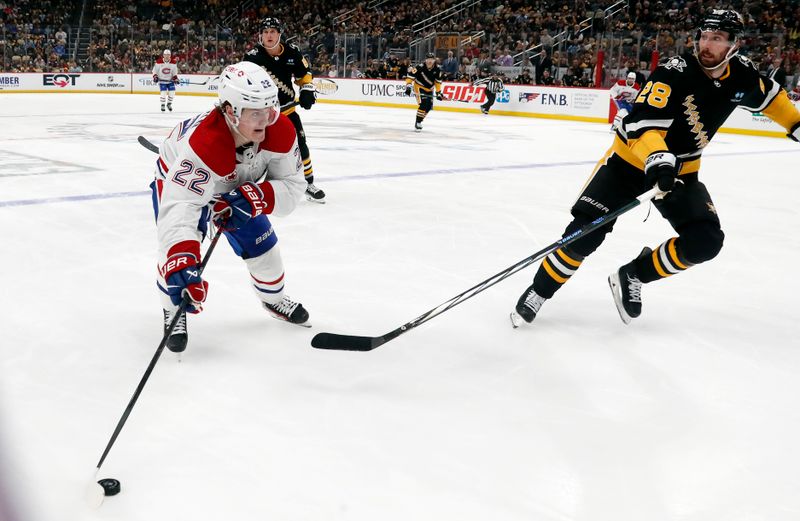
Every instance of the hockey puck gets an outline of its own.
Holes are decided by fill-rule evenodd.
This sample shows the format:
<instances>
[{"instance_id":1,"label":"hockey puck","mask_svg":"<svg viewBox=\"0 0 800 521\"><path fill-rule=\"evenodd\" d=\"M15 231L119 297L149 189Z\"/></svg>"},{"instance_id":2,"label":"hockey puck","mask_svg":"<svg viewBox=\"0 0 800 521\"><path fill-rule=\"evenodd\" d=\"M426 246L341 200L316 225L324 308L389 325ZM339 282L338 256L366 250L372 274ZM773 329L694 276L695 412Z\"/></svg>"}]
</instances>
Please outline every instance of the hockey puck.
<instances>
[{"instance_id":1,"label":"hockey puck","mask_svg":"<svg viewBox=\"0 0 800 521\"><path fill-rule=\"evenodd\" d=\"M103 488L105 496L113 496L118 494L121 490L121 485L119 481L115 479L107 478L98 481L98 484Z\"/></svg>"}]
</instances>

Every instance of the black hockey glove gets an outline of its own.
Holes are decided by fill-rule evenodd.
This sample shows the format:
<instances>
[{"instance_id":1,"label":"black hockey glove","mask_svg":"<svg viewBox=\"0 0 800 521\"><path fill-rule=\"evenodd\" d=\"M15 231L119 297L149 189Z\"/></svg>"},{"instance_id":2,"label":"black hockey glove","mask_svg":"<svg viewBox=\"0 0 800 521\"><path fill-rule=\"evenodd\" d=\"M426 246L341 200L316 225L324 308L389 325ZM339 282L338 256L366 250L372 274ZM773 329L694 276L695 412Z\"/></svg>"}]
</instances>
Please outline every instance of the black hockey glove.
<instances>
[{"instance_id":1,"label":"black hockey glove","mask_svg":"<svg viewBox=\"0 0 800 521\"><path fill-rule=\"evenodd\" d=\"M653 186L657 185L662 192L669 192L674 186L677 175L677 160L674 154L667 152L654 152L647 157L644 168L646 182L648 186Z\"/></svg>"},{"instance_id":2,"label":"black hockey glove","mask_svg":"<svg viewBox=\"0 0 800 521\"><path fill-rule=\"evenodd\" d=\"M405 90L405 96L411 96L412 94L412 86L409 84L407 84Z\"/></svg>"},{"instance_id":3,"label":"black hockey glove","mask_svg":"<svg viewBox=\"0 0 800 521\"><path fill-rule=\"evenodd\" d=\"M797 142L800 142L800 122L793 126L790 132L790 133L786 135L791 139Z\"/></svg>"},{"instance_id":4,"label":"black hockey glove","mask_svg":"<svg viewBox=\"0 0 800 521\"><path fill-rule=\"evenodd\" d=\"M301 87L299 97L299 103L301 107L307 110L310 109L316 100L316 89L312 83L306 83Z\"/></svg>"},{"instance_id":5,"label":"black hockey glove","mask_svg":"<svg viewBox=\"0 0 800 521\"><path fill-rule=\"evenodd\" d=\"M437 92L435 96L438 101L442 101L444 100L444 96L443 96L442 92Z\"/></svg>"}]
</instances>

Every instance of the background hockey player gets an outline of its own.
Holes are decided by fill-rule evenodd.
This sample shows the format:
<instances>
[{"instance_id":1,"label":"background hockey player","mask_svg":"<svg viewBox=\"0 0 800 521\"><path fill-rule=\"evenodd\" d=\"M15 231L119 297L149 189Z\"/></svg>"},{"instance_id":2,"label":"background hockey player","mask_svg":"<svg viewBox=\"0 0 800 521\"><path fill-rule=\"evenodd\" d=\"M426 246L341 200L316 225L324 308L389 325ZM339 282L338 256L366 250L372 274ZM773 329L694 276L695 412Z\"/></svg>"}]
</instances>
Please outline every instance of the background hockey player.
<instances>
[{"instance_id":1,"label":"background hockey player","mask_svg":"<svg viewBox=\"0 0 800 521\"><path fill-rule=\"evenodd\" d=\"M296 46L281 44L281 38L284 28L279 19L269 16L262 21L259 43L245 55L244 60L253 62L261 66L271 75L279 90L279 101L284 113L295 127L303 162L305 179L307 183L305 194L308 201L325 203L325 192L315 186L313 169L306 137L300 117L295 107L285 107L296 99L292 80L300 87L299 105L308 111L315 103L316 95L309 64Z\"/></svg>"},{"instance_id":2,"label":"background hockey player","mask_svg":"<svg viewBox=\"0 0 800 521\"><path fill-rule=\"evenodd\" d=\"M610 95L616 106L617 110L612 126L612 132L619 128L622 119L632 110L632 105L640 89L640 85L636 81L636 72L629 72L624 80L619 80L610 88Z\"/></svg>"},{"instance_id":3,"label":"background hockey player","mask_svg":"<svg viewBox=\"0 0 800 521\"><path fill-rule=\"evenodd\" d=\"M280 114L277 89L271 77L260 67L247 61L225 67L220 77L217 106L212 110L184 121L174 128L161 147L154 181L151 185L158 232L158 284L164 309L165 330L185 294L192 299L187 311L200 312L209 285L196 274L200 261L200 243L207 231L209 219L221 225L234 252L243 259L251 276L250 281L264 308L276 317L295 324L304 324L310 317L302 305L284 295L284 269L275 232L268 215L285 216L294 210L303 193L302 163L294 128L286 116ZM168 340L168 349L177 352L184 351L187 341L185 312Z\"/></svg>"},{"instance_id":4,"label":"background hockey player","mask_svg":"<svg viewBox=\"0 0 800 521\"><path fill-rule=\"evenodd\" d=\"M502 81L496 73L492 73L490 77L477 81L473 84L476 86L481 85L485 85L485 94L487 99L485 103L481 105L480 109L483 114L488 115L490 109L495 102L497 94L503 91L505 87Z\"/></svg>"},{"instance_id":5,"label":"background hockey player","mask_svg":"<svg viewBox=\"0 0 800 521\"><path fill-rule=\"evenodd\" d=\"M442 87L442 72L437 63L434 53L428 53L424 62L416 67L411 67L406 78L406 96L410 96L413 91L416 96L418 106L415 123L415 131L421 131L422 127L422 122L428 113L433 107L434 94L437 100L443 100Z\"/></svg>"},{"instance_id":6,"label":"background hockey player","mask_svg":"<svg viewBox=\"0 0 800 521\"><path fill-rule=\"evenodd\" d=\"M714 135L737 106L764 114L787 129L789 138L800 141L800 114L778 84L760 74L751 61L737 54L743 26L741 16L733 10L713 10L703 19L696 35L694 53L673 57L658 67L635 99L631 113L621 122L612 146L598 165L571 211L574 220L565 229L565 237L601 216L623 206L656 184L667 195L653 204L678 234L652 249L645 247L639 255L609 276L609 284L620 316L626 324L640 315L642 306L642 285L680 273L693 266L713 259L723 247L724 235L716 209L706 187L698 178L701 154ZM613 221L547 256L539 267L532 284L520 297L511 318L515 326L523 321L532 322L543 303L568 281L588 256L598 248L615 225Z\"/></svg>"},{"instance_id":7,"label":"background hockey player","mask_svg":"<svg viewBox=\"0 0 800 521\"><path fill-rule=\"evenodd\" d=\"M178 67L175 59L173 59L170 50L164 50L162 56L157 59L152 71L153 77L153 81L159 86L160 92L161 111L163 112L167 109L172 112L172 104L175 94L175 87L178 82Z\"/></svg>"}]
</instances>

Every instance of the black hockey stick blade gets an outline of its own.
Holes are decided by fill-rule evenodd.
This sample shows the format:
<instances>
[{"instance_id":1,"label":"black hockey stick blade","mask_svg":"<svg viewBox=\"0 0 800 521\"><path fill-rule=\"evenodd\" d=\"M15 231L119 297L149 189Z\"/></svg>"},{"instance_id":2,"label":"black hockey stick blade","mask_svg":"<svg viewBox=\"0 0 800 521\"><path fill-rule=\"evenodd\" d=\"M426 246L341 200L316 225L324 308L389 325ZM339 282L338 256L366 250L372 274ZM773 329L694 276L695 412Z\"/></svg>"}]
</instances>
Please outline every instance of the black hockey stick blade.
<instances>
[{"instance_id":1,"label":"black hockey stick blade","mask_svg":"<svg viewBox=\"0 0 800 521\"><path fill-rule=\"evenodd\" d=\"M160 152L158 147L144 137L140 135L137 139L140 145L152 152L157 154Z\"/></svg>"},{"instance_id":2,"label":"black hockey stick blade","mask_svg":"<svg viewBox=\"0 0 800 521\"><path fill-rule=\"evenodd\" d=\"M641 204L663 194L656 186L619 208L605 215L600 217L524 259L495 274L452 298L424 313L415 319L390 332L378 337L370 337L319 333L312 338L312 347L319 349L354 351L370 351L415 328L482 292L530 265L535 262L541 260L561 247L568 245L589 233L611 222Z\"/></svg>"},{"instance_id":3,"label":"black hockey stick blade","mask_svg":"<svg viewBox=\"0 0 800 521\"><path fill-rule=\"evenodd\" d=\"M319 333L314 336L311 342L312 347L319 349L332 350L355 351L363 352L373 350L386 342L385 337L373 337L361 336L343 335L328 333Z\"/></svg>"}]
</instances>

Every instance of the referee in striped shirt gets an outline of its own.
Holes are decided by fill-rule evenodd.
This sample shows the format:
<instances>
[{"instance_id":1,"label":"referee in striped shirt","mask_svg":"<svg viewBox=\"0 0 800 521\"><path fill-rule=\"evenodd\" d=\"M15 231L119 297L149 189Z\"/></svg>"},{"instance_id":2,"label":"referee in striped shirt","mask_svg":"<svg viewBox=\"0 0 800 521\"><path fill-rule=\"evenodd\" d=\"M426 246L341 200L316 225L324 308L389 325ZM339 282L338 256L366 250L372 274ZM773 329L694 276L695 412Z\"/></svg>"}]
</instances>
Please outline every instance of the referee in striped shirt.
<instances>
[{"instance_id":1,"label":"referee in striped shirt","mask_svg":"<svg viewBox=\"0 0 800 521\"><path fill-rule=\"evenodd\" d=\"M483 114L488 115L489 110L494 103L498 93L504 91L504 85L495 72L490 77L478 81L473 85L485 84L486 102L480 107Z\"/></svg>"}]
</instances>

